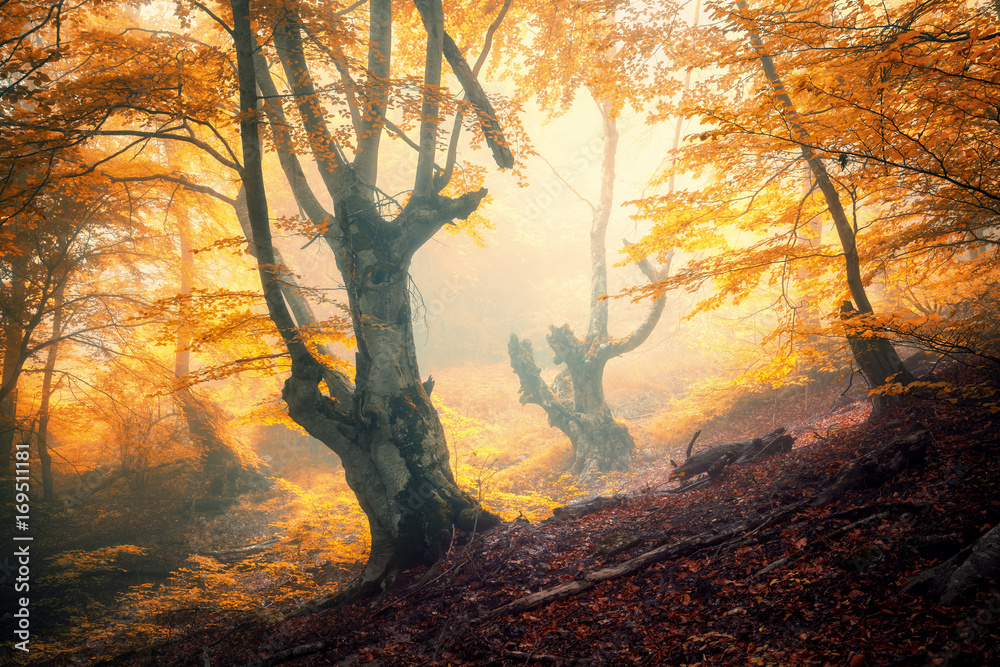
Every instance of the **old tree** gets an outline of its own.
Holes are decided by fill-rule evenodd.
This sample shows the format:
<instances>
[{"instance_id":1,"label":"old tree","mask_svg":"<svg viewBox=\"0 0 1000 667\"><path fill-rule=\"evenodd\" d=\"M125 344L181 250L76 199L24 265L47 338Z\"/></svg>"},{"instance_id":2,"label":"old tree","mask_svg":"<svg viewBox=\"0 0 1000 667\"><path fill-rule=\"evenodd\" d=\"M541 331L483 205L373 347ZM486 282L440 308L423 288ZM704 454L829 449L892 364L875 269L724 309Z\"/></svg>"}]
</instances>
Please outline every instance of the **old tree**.
<instances>
[{"instance_id":1,"label":"old tree","mask_svg":"<svg viewBox=\"0 0 1000 667\"><path fill-rule=\"evenodd\" d=\"M417 366L407 272L414 253L445 225L472 215L486 195L485 189L468 190L452 198L441 194L454 172L454 157L441 169L435 163L445 89L441 86L445 60L464 88L478 133L488 142L500 167L514 166L494 110L452 37L446 31L442 0L417 0L418 15L394 15L406 11L385 0L371 0L366 21L312 14L312 6L253 4L239 0L231 3L240 92L243 192L269 313L278 328L292 359L292 372L282 392L292 418L341 457L348 482L369 519L372 549L362 577L340 597L362 594L382 584L407 563L435 561L449 544L454 526L464 531L486 528L499 520L455 484L442 427ZM268 123L285 174L301 209L323 232L344 281L357 348L354 382L325 363L323 356L300 336L282 293L282 278L271 247L267 198L261 163L259 101L264 101ZM419 138L414 142L418 155L410 198L401 205L386 199L377 186L380 147L391 97L413 81L394 75L393 28L401 22L410 41L423 32L421 57L423 74L419 90ZM319 59L333 59L352 120L353 136L344 138L343 128L331 129L324 107L327 98L313 73L317 33L325 33L328 41ZM302 135L334 207L326 210L305 180L279 101L293 99ZM273 60L279 62L290 90L279 93L268 67ZM359 43L362 38L368 52L360 66L351 58ZM354 25L367 23L367 38L353 36Z\"/></svg>"},{"instance_id":2,"label":"old tree","mask_svg":"<svg viewBox=\"0 0 1000 667\"><path fill-rule=\"evenodd\" d=\"M369 593L410 563L435 561L452 541L454 531L484 530L500 520L455 483L442 426L418 369L412 327L409 268L413 255L443 227L470 218L487 195L480 170L458 160L461 140L475 148L486 144L500 168L511 169L515 162L500 121L506 111L486 95L465 55L481 51L479 69L509 8L489 2L447 11L440 0L324 4L238 0L232 3L148 6L143 3L96 4L74 25L76 50L68 53L89 63L75 76L48 75L29 86L34 107L12 98L11 110L46 117L45 140L94 148L94 156L72 162L70 174L81 187L83 175L133 188L136 181L210 196L233 207L257 263L268 311L292 366L282 394L292 419L336 453L370 526L371 548L364 574L337 599ZM329 247L346 294L344 326L356 345L355 368L331 355L311 334L322 328L271 239L269 196L290 191L301 214L300 224ZM176 334L176 376L186 375L190 337L183 324ZM43 285L42 301L52 301L65 272L56 261ZM5 368L0 400L6 414L14 386L13 371ZM284 177L264 179L265 159L273 153ZM10 448L12 429L5 418L0 425L0 455ZM181 266L181 301L191 290L191 266ZM403 195L388 196L385 186L399 192L401 170L411 177ZM29 323L37 327L52 311L42 307ZM380 180L380 163L389 160L396 169ZM30 332L6 337L8 347L27 339ZM192 249L181 231L181 255L187 259ZM456 79L461 95L446 87ZM166 211L176 203L168 193ZM447 117L450 132L439 128Z\"/></svg>"},{"instance_id":3,"label":"old tree","mask_svg":"<svg viewBox=\"0 0 1000 667\"><path fill-rule=\"evenodd\" d=\"M573 474L588 476L596 472L624 471L630 468L635 443L625 424L616 420L604 394L604 371L613 358L632 352L648 339L663 313L665 301L657 294L642 321L626 336L612 336L609 326L607 235L615 205L614 196L619 135L617 120L624 96L620 82L613 77L614 31L611 21L620 3L610 0L568 13L560 11L557 5L544 4L532 9L532 22L536 27L531 65L524 70L511 72L521 89L536 98L540 106L554 117L566 111L577 92L585 89L597 107L602 126L600 180L596 203L579 194L590 210L590 312L585 336L577 336L569 325L551 326L546 340L553 353L553 362L566 366L550 387L535 362L531 341L511 334L508 349L511 366L520 381L520 401L544 408L549 424L564 432L572 444L572 459L568 467ZM651 284L663 280L669 271L670 257L659 270L645 257L636 257L636 264Z\"/></svg>"}]
</instances>

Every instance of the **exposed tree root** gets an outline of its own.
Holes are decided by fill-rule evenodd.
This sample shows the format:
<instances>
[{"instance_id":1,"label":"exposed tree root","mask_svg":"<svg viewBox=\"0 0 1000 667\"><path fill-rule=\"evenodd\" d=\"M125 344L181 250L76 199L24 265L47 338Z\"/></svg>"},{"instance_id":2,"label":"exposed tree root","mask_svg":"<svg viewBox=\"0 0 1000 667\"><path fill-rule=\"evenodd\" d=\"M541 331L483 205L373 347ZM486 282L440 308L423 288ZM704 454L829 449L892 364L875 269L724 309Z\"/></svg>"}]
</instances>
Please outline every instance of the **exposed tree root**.
<instances>
[{"instance_id":1,"label":"exposed tree root","mask_svg":"<svg viewBox=\"0 0 1000 667\"><path fill-rule=\"evenodd\" d=\"M848 491L861 486L872 487L878 486L909 466L918 464L923 461L928 447L936 444L934 436L920 425L912 430L899 436L872 451L845 464L831 483L814 498L812 506L817 507L840 497Z\"/></svg>"},{"instance_id":2,"label":"exposed tree root","mask_svg":"<svg viewBox=\"0 0 1000 667\"><path fill-rule=\"evenodd\" d=\"M996 525L971 544L947 560L915 576L903 589L902 593L916 593L927 592L946 604L953 604L960 595L1000 569L1000 525Z\"/></svg>"},{"instance_id":3,"label":"exposed tree root","mask_svg":"<svg viewBox=\"0 0 1000 667\"><path fill-rule=\"evenodd\" d=\"M870 516L838 529L824 536L809 543L804 547L792 553L769 564L755 573L753 577L759 577L792 562L800 559L810 552L828 541L841 537L856 528L869 523L889 517L889 513L881 513Z\"/></svg>"},{"instance_id":4,"label":"exposed tree root","mask_svg":"<svg viewBox=\"0 0 1000 667\"><path fill-rule=\"evenodd\" d=\"M388 590L398 574L398 570L392 569L377 577L367 577L363 574L336 592L304 603L300 606L288 610L282 614L281 620L286 620L307 615L330 608L338 607L356 602L368 600Z\"/></svg>"}]
</instances>

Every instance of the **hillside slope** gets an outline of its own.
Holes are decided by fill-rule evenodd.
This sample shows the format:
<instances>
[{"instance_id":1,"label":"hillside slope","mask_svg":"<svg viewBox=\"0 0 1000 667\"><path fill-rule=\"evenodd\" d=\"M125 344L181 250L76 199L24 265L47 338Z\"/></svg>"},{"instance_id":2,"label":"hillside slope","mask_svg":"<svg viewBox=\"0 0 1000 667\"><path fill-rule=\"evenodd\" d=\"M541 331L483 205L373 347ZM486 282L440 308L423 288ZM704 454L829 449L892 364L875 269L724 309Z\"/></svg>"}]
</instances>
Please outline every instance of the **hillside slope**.
<instances>
[{"instance_id":1,"label":"hillside slope","mask_svg":"<svg viewBox=\"0 0 1000 667\"><path fill-rule=\"evenodd\" d=\"M678 495L665 485L610 502L602 510L534 525L521 519L454 547L433 571L405 571L386 594L367 605L325 610L285 620L250 620L232 627L191 632L171 643L94 661L111 646L90 646L85 654L66 655L47 664L200 665L708 665L988 665L1000 663L1000 593L995 572L944 605L935 590L904 589L918 575L962 552L1000 522L999 420L981 408L921 400L881 419L825 436L818 433L789 454L730 469L708 487ZM864 457L880 451L880 461Z\"/></svg>"}]
</instances>

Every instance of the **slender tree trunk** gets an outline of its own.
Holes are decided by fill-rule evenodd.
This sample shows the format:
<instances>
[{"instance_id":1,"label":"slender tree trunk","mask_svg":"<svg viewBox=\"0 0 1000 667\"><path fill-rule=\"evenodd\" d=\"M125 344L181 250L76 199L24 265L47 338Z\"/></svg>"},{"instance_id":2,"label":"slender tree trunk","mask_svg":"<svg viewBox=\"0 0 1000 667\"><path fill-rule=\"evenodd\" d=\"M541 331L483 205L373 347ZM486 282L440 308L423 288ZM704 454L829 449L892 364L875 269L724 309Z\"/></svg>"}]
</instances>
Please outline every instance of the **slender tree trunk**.
<instances>
[{"instance_id":1,"label":"slender tree trunk","mask_svg":"<svg viewBox=\"0 0 1000 667\"><path fill-rule=\"evenodd\" d=\"M797 303L797 317L800 318L806 329L811 332L819 327L822 315L818 303L801 286L813 277L812 272L800 264L795 273L795 280L798 285L795 290L798 294ZM797 244L811 252L817 251L822 246L823 220L816 216L797 229ZM800 203L800 210L808 201L813 189L812 171L807 163L803 165L802 199Z\"/></svg>"},{"instance_id":2,"label":"slender tree trunk","mask_svg":"<svg viewBox=\"0 0 1000 667\"><path fill-rule=\"evenodd\" d=\"M323 121L311 106L313 85L305 62L294 14L275 28L275 42L297 99L322 174L336 206L336 217L325 212L314 197L307 197L296 158L276 140L283 167L303 208L314 222L334 220L327 237L344 280L357 343L356 375L353 387L342 377L327 372L301 341L285 300L271 240L261 162L254 61L254 38L250 28L248 0L232 0L239 77L246 208L266 304L292 359L292 372L282 392L292 418L341 457L347 479L369 521L372 547L364 573L336 601L367 595L390 582L398 570L416 562L434 562L448 547L454 525L464 531L489 528L500 520L458 487L451 472L443 429L420 378L416 358L408 290L408 270L413 253L444 224L472 213L486 194L484 189L452 200L427 192L432 161L422 158L417 191L398 218L386 221L374 209L372 184L361 181L354 169L329 150L331 143ZM372 57L387 58L392 7L388 0L371 0L373 40L383 44ZM440 26L440 1L418 1L422 14ZM430 125L436 126L436 119L427 119L421 135L433 151ZM437 35L429 40L431 50L440 41ZM329 396L320 391L320 383L325 380ZM261 88L270 84L262 71ZM283 130L272 122L276 137Z\"/></svg>"},{"instance_id":3,"label":"slender tree trunk","mask_svg":"<svg viewBox=\"0 0 1000 667\"><path fill-rule=\"evenodd\" d=\"M193 288L194 274L194 257L191 240L191 228L190 221L182 212L177 221L177 227L180 255L180 280L179 291L180 303L179 326L175 346L175 360L174 377L178 379L189 373L191 356L190 349L191 344L190 325L190 300Z\"/></svg>"},{"instance_id":4,"label":"slender tree trunk","mask_svg":"<svg viewBox=\"0 0 1000 667\"><path fill-rule=\"evenodd\" d=\"M48 445L48 427L50 416L50 402L53 391L53 379L58 353L59 343L55 342L49 347L44 368L42 390L39 408L37 434L37 444L42 476L43 496L43 501L50 504L55 502L51 463L51 456ZM63 330L63 312L64 282L57 290L53 297L54 316L52 326L52 340L58 340Z\"/></svg>"},{"instance_id":5,"label":"slender tree trunk","mask_svg":"<svg viewBox=\"0 0 1000 667\"><path fill-rule=\"evenodd\" d=\"M799 144L803 156L825 200L843 249L846 281L851 295L859 311L858 315L845 318L850 322L857 321L859 329L867 329L864 316L874 313L866 291L860 268L860 262L854 229L848 219L837 191L820 157L813 150L814 142L792 102L777 71L771 56L766 53L762 39L756 31L750 30L751 43L760 60L765 76L782 108L782 114L792 132L792 139ZM877 389L892 380L906 384L915 380L902 363L890 340L876 334L850 334L848 338L855 360L871 389ZM887 406L891 399L877 394L873 398L873 416L880 414ZM742 12L749 12L745 0L738 0L737 5ZM850 302L846 302L841 312L850 313L855 309Z\"/></svg>"},{"instance_id":6,"label":"slender tree trunk","mask_svg":"<svg viewBox=\"0 0 1000 667\"><path fill-rule=\"evenodd\" d=\"M187 426L190 440L199 453L203 472L208 480L207 493L211 496L231 496L248 491L266 488L270 484L248 455L241 455L237 446L227 434L222 412L216 404L205 396L201 396L191 387L179 387L174 394ZM195 268L190 221L182 215L177 222L177 227L180 251L180 277L179 294L181 298L180 323L175 343L174 379L181 380L190 370L191 357L190 308L189 300L193 292Z\"/></svg>"}]
</instances>

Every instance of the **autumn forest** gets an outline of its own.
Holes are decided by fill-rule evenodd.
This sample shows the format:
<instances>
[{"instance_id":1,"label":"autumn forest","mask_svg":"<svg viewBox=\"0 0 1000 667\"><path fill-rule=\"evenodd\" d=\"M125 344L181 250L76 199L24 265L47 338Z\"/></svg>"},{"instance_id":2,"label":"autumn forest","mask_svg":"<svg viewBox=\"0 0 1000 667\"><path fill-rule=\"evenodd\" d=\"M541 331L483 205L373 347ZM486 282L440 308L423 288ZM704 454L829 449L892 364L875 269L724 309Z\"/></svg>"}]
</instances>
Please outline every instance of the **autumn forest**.
<instances>
[{"instance_id":1,"label":"autumn forest","mask_svg":"<svg viewBox=\"0 0 1000 667\"><path fill-rule=\"evenodd\" d=\"M0 0L0 663L51 665L760 665L993 665L1000 656L1000 2L983 0L356 0Z\"/></svg>"}]
</instances>

